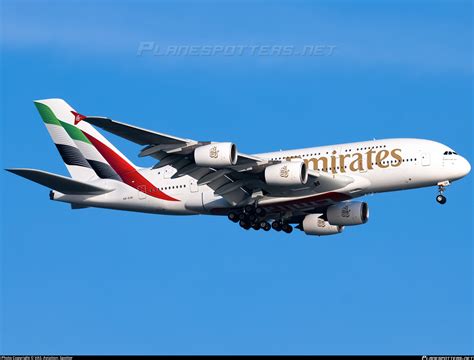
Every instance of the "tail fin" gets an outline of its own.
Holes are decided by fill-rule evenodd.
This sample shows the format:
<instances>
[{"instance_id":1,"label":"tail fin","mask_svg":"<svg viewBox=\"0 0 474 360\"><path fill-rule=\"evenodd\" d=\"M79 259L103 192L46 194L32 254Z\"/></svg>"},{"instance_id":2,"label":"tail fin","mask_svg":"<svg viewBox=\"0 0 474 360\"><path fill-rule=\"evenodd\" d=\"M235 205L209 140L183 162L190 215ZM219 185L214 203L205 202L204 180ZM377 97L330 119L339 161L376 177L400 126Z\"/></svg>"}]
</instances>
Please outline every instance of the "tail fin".
<instances>
[{"instance_id":1,"label":"tail fin","mask_svg":"<svg viewBox=\"0 0 474 360\"><path fill-rule=\"evenodd\" d=\"M115 168L114 164L110 164L104 156L108 157L112 156L115 159L120 159L120 163L125 164L127 168L131 168L135 169L135 167L128 159L94 128L88 123L81 121L84 117L78 113L62 99L47 99L35 101L35 104L68 169L72 177L81 180L88 180L92 178L105 178L119 180L121 179ZM106 148L109 152L105 154L103 148Z\"/></svg>"}]
</instances>

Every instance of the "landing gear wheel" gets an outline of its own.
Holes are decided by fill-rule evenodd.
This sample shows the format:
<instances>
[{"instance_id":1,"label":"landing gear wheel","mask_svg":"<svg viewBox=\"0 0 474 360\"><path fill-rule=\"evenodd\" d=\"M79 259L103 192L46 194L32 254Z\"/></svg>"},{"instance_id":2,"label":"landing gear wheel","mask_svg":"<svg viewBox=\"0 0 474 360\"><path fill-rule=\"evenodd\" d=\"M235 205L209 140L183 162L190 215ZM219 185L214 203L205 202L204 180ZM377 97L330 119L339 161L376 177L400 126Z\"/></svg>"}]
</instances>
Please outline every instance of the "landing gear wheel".
<instances>
[{"instance_id":1,"label":"landing gear wheel","mask_svg":"<svg viewBox=\"0 0 474 360\"><path fill-rule=\"evenodd\" d=\"M282 224L278 221L274 221L271 226L274 230L279 231L281 231L282 230L281 225Z\"/></svg>"},{"instance_id":2,"label":"landing gear wheel","mask_svg":"<svg viewBox=\"0 0 474 360\"><path fill-rule=\"evenodd\" d=\"M244 208L244 212L247 214L253 214L255 211L255 207L252 205L246 205Z\"/></svg>"},{"instance_id":3,"label":"landing gear wheel","mask_svg":"<svg viewBox=\"0 0 474 360\"><path fill-rule=\"evenodd\" d=\"M271 229L271 225L267 222L266 221L262 221L261 223L260 221L260 227L265 231L269 231Z\"/></svg>"},{"instance_id":4,"label":"landing gear wheel","mask_svg":"<svg viewBox=\"0 0 474 360\"><path fill-rule=\"evenodd\" d=\"M255 230L259 230L261 228L260 223L257 222L257 223L252 224L252 228Z\"/></svg>"},{"instance_id":5,"label":"landing gear wheel","mask_svg":"<svg viewBox=\"0 0 474 360\"><path fill-rule=\"evenodd\" d=\"M255 214L259 217L261 217L265 216L266 212L263 208L257 207L255 210Z\"/></svg>"},{"instance_id":6,"label":"landing gear wheel","mask_svg":"<svg viewBox=\"0 0 474 360\"><path fill-rule=\"evenodd\" d=\"M236 213L232 212L231 211L228 215L228 219L233 222L235 223L239 221L239 217Z\"/></svg>"},{"instance_id":7,"label":"landing gear wheel","mask_svg":"<svg viewBox=\"0 0 474 360\"><path fill-rule=\"evenodd\" d=\"M287 224L283 224L282 227L282 229L284 232L289 234L290 233L293 231L293 227L291 225Z\"/></svg>"},{"instance_id":8,"label":"landing gear wheel","mask_svg":"<svg viewBox=\"0 0 474 360\"><path fill-rule=\"evenodd\" d=\"M251 227L249 223L243 220L240 220L239 224L242 228L246 230L250 229L250 227Z\"/></svg>"},{"instance_id":9,"label":"landing gear wheel","mask_svg":"<svg viewBox=\"0 0 474 360\"><path fill-rule=\"evenodd\" d=\"M447 200L445 196L440 194L440 196L439 194L436 198L436 201L441 204L445 204Z\"/></svg>"}]
</instances>

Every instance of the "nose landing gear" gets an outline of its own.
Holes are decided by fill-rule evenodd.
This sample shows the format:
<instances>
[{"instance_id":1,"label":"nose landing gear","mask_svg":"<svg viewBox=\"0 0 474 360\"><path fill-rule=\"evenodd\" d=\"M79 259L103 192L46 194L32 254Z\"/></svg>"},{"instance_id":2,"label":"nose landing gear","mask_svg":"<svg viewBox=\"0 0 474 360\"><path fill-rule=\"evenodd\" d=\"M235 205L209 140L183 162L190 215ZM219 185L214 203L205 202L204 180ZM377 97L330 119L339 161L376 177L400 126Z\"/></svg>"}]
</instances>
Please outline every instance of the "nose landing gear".
<instances>
[{"instance_id":1,"label":"nose landing gear","mask_svg":"<svg viewBox=\"0 0 474 360\"><path fill-rule=\"evenodd\" d=\"M442 194L444 193L446 189L445 188L450 185L450 182L448 181L438 182L438 191L439 193L436 197L436 201L440 204L445 204L447 200L445 196Z\"/></svg>"}]
</instances>

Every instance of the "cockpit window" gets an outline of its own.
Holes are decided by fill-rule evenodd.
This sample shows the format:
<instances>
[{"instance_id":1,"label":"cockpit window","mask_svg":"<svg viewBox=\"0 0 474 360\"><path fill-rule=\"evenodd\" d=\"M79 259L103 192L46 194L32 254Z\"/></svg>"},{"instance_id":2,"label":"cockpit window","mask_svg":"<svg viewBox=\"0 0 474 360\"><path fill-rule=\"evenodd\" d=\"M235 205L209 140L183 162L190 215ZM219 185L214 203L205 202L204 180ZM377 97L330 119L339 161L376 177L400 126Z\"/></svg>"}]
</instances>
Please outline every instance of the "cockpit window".
<instances>
[{"instance_id":1,"label":"cockpit window","mask_svg":"<svg viewBox=\"0 0 474 360\"><path fill-rule=\"evenodd\" d=\"M445 150L444 155L458 155L456 152L452 151L446 151Z\"/></svg>"}]
</instances>

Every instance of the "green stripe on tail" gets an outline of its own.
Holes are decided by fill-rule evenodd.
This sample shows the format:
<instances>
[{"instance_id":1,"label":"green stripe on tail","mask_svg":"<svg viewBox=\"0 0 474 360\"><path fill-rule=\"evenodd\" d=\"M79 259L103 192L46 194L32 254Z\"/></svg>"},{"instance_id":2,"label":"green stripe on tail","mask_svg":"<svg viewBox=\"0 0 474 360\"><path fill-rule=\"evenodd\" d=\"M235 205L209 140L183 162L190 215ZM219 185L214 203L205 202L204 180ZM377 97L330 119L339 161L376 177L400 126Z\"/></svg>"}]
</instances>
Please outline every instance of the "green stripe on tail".
<instances>
[{"instance_id":1,"label":"green stripe on tail","mask_svg":"<svg viewBox=\"0 0 474 360\"><path fill-rule=\"evenodd\" d=\"M92 145L80 129L75 126L65 122L58 120L59 122L63 127L71 138L75 140L81 141Z\"/></svg>"},{"instance_id":2,"label":"green stripe on tail","mask_svg":"<svg viewBox=\"0 0 474 360\"><path fill-rule=\"evenodd\" d=\"M72 139L84 142L92 145L80 129L75 126L60 120L59 120L48 106L41 103L35 102L35 104L44 122L50 124L61 126L65 129L68 134Z\"/></svg>"},{"instance_id":3,"label":"green stripe on tail","mask_svg":"<svg viewBox=\"0 0 474 360\"><path fill-rule=\"evenodd\" d=\"M36 106L42 118L45 123L57 125L61 126L61 124L52 111L49 107L41 103L35 102L35 106Z\"/></svg>"}]
</instances>

